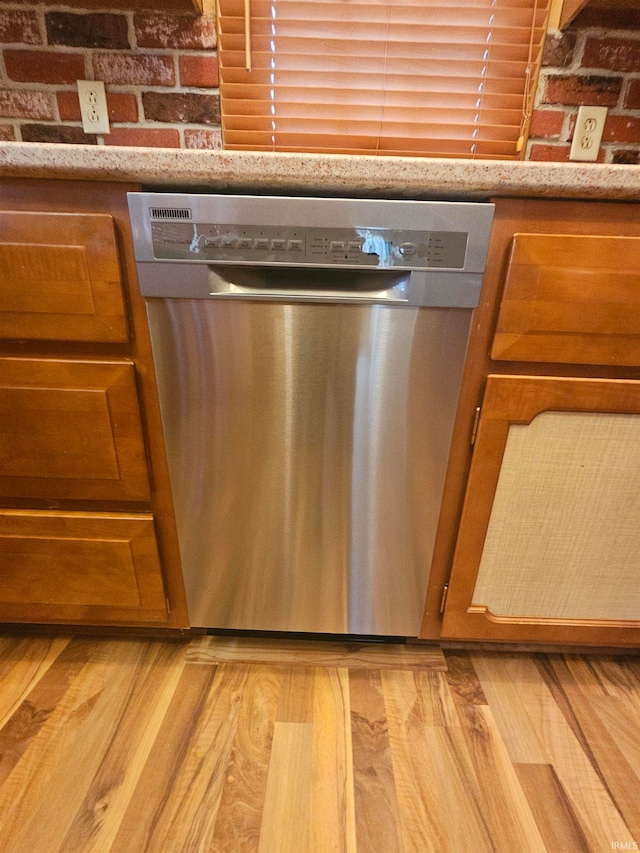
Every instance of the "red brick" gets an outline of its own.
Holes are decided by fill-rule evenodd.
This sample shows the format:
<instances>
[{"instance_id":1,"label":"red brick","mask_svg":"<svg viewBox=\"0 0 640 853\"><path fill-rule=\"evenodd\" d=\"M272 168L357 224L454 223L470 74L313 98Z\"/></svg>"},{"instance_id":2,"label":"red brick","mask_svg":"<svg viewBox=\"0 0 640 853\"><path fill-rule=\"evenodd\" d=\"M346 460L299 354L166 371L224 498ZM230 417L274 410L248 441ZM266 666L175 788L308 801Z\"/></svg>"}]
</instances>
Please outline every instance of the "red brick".
<instances>
[{"instance_id":1,"label":"red brick","mask_svg":"<svg viewBox=\"0 0 640 853\"><path fill-rule=\"evenodd\" d=\"M562 145L556 146L540 144L532 145L529 159L533 161L544 161L569 162L570 145ZM601 148L596 162L603 163L605 156L605 151Z\"/></svg>"},{"instance_id":2,"label":"red brick","mask_svg":"<svg viewBox=\"0 0 640 853\"><path fill-rule=\"evenodd\" d=\"M203 124L220 124L220 105L218 96L193 93L173 93L143 92L142 97L143 108L146 119L151 121L192 123Z\"/></svg>"},{"instance_id":3,"label":"red brick","mask_svg":"<svg viewBox=\"0 0 640 853\"><path fill-rule=\"evenodd\" d=\"M0 141L5 142L11 141L15 141L15 131L13 127L9 125L0 125Z\"/></svg>"},{"instance_id":4,"label":"red brick","mask_svg":"<svg viewBox=\"0 0 640 853\"><path fill-rule=\"evenodd\" d=\"M619 2L612 4L614 8L609 7L603 8L585 8L576 16L571 25L572 29L600 28L611 30L619 30L623 29L640 30L640 9L621 8ZM627 3L634 0L626 0Z\"/></svg>"},{"instance_id":5,"label":"red brick","mask_svg":"<svg viewBox=\"0 0 640 853\"><path fill-rule=\"evenodd\" d=\"M52 45L61 45L77 47L98 48L126 49L130 47L128 35L128 25L126 17L121 14L98 13L94 14L80 14L68 12L49 12L45 15L48 43Z\"/></svg>"},{"instance_id":6,"label":"red brick","mask_svg":"<svg viewBox=\"0 0 640 853\"><path fill-rule=\"evenodd\" d=\"M625 108L640 110L640 78L630 80L625 96L624 103Z\"/></svg>"},{"instance_id":7,"label":"red brick","mask_svg":"<svg viewBox=\"0 0 640 853\"><path fill-rule=\"evenodd\" d=\"M107 94L107 105L109 120L113 122L136 122L138 118L137 101L135 95L124 93L111 93ZM57 92L57 98L58 108L61 120L66 121L81 121L81 112L77 92L73 91Z\"/></svg>"},{"instance_id":8,"label":"red brick","mask_svg":"<svg viewBox=\"0 0 640 853\"><path fill-rule=\"evenodd\" d=\"M218 65L217 57L213 56L180 56L179 61L180 79L181 85L185 86L203 88L215 88L219 86Z\"/></svg>"},{"instance_id":9,"label":"red brick","mask_svg":"<svg viewBox=\"0 0 640 853\"><path fill-rule=\"evenodd\" d=\"M60 144L96 144L96 140L95 135L86 135L81 127L59 125L29 124L21 125L21 133L23 142L44 142Z\"/></svg>"},{"instance_id":10,"label":"red brick","mask_svg":"<svg viewBox=\"0 0 640 853\"><path fill-rule=\"evenodd\" d=\"M533 161L553 161L564 162L569 160L570 146L564 145L555 146L542 144L533 144L530 150L529 159Z\"/></svg>"},{"instance_id":11,"label":"red brick","mask_svg":"<svg viewBox=\"0 0 640 853\"><path fill-rule=\"evenodd\" d=\"M0 117L9 118L55 119L53 96L49 93L29 91L0 89Z\"/></svg>"},{"instance_id":12,"label":"red brick","mask_svg":"<svg viewBox=\"0 0 640 853\"><path fill-rule=\"evenodd\" d=\"M622 87L623 78L595 75L549 75L546 79L543 99L543 103L577 106L581 105L608 106L616 106Z\"/></svg>"},{"instance_id":13,"label":"red brick","mask_svg":"<svg viewBox=\"0 0 640 853\"><path fill-rule=\"evenodd\" d=\"M636 149L621 149L613 151L612 159L612 163L616 164L635 165L640 164L640 148Z\"/></svg>"},{"instance_id":14,"label":"red brick","mask_svg":"<svg viewBox=\"0 0 640 853\"><path fill-rule=\"evenodd\" d=\"M176 148L180 148L180 140L178 131L173 129L122 128L117 128L112 130L111 134L105 135L104 140L107 145L124 146L153 147Z\"/></svg>"},{"instance_id":15,"label":"red brick","mask_svg":"<svg viewBox=\"0 0 640 853\"><path fill-rule=\"evenodd\" d=\"M0 42L10 44L29 44L34 45L43 43L35 13L30 11L13 11L0 9Z\"/></svg>"},{"instance_id":16,"label":"red brick","mask_svg":"<svg viewBox=\"0 0 640 853\"><path fill-rule=\"evenodd\" d=\"M134 22L137 46L148 48L195 49L209 50L216 46L216 35L215 18L210 16L166 15L155 13L134 15Z\"/></svg>"},{"instance_id":17,"label":"red brick","mask_svg":"<svg viewBox=\"0 0 640 853\"><path fill-rule=\"evenodd\" d=\"M85 61L82 55L75 53L69 53L22 50L4 50L5 62L8 77L12 80L20 82L57 83L71 83L85 78Z\"/></svg>"},{"instance_id":18,"label":"red brick","mask_svg":"<svg viewBox=\"0 0 640 853\"><path fill-rule=\"evenodd\" d=\"M569 65L573 57L573 52L576 44L577 34L573 32L565 32L567 33L548 34L546 38L543 50L542 65L547 66L564 67Z\"/></svg>"},{"instance_id":19,"label":"red brick","mask_svg":"<svg viewBox=\"0 0 640 853\"><path fill-rule=\"evenodd\" d=\"M603 134L603 142L640 143L640 118L629 116L609 115L605 122Z\"/></svg>"},{"instance_id":20,"label":"red brick","mask_svg":"<svg viewBox=\"0 0 640 853\"><path fill-rule=\"evenodd\" d=\"M97 53L93 59L95 78L108 84L121 85L154 85L171 86L175 84L175 75L172 57L152 55L135 55L119 53Z\"/></svg>"},{"instance_id":21,"label":"red brick","mask_svg":"<svg viewBox=\"0 0 640 853\"><path fill-rule=\"evenodd\" d=\"M532 115L530 126L530 136L535 137L552 137L560 135L564 121L565 113L558 110L535 110Z\"/></svg>"},{"instance_id":22,"label":"red brick","mask_svg":"<svg viewBox=\"0 0 640 853\"><path fill-rule=\"evenodd\" d=\"M621 72L627 72L640 71L640 40L636 40L620 38L592 38L587 39L581 64L585 68L598 68Z\"/></svg>"},{"instance_id":23,"label":"red brick","mask_svg":"<svg viewBox=\"0 0 640 853\"><path fill-rule=\"evenodd\" d=\"M217 130L193 129L185 129L184 135L185 137L185 147L191 149L222 149L222 138L221 131Z\"/></svg>"}]
</instances>

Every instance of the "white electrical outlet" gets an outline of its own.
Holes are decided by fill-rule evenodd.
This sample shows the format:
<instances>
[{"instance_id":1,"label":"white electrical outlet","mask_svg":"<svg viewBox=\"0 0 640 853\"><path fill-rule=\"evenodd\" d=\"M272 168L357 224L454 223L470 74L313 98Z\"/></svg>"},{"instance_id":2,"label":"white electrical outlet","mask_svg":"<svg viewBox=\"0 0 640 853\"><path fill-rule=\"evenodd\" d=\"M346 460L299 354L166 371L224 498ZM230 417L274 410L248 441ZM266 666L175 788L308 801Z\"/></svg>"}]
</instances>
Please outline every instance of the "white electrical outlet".
<instances>
[{"instance_id":1,"label":"white electrical outlet","mask_svg":"<svg viewBox=\"0 0 640 853\"><path fill-rule=\"evenodd\" d=\"M100 134L109 134L110 130L107 107L105 86L102 81L88 81L78 80L77 84L83 127L85 133Z\"/></svg>"},{"instance_id":2,"label":"white electrical outlet","mask_svg":"<svg viewBox=\"0 0 640 853\"><path fill-rule=\"evenodd\" d=\"M579 109L570 152L570 160L583 161L597 161L605 121L608 111L608 107L581 106Z\"/></svg>"}]
</instances>

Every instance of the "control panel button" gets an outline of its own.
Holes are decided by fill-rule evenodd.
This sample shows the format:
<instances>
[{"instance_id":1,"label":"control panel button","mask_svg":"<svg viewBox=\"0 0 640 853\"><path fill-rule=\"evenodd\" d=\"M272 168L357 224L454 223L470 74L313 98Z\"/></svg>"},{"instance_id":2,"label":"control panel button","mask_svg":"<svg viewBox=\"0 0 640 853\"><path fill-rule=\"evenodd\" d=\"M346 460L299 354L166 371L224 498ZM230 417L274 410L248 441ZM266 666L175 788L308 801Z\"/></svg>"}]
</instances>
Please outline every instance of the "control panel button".
<instances>
[{"instance_id":1,"label":"control panel button","mask_svg":"<svg viewBox=\"0 0 640 853\"><path fill-rule=\"evenodd\" d=\"M413 256L416 252L416 246L414 243L406 242L399 245L399 252L404 256Z\"/></svg>"},{"instance_id":2,"label":"control panel button","mask_svg":"<svg viewBox=\"0 0 640 853\"><path fill-rule=\"evenodd\" d=\"M258 250L269 250L269 240L266 238L256 238L254 242L254 248Z\"/></svg>"},{"instance_id":3,"label":"control panel button","mask_svg":"<svg viewBox=\"0 0 640 853\"><path fill-rule=\"evenodd\" d=\"M286 240L281 238L275 238L271 240L271 250L284 250L286 247Z\"/></svg>"},{"instance_id":4,"label":"control panel button","mask_svg":"<svg viewBox=\"0 0 640 853\"><path fill-rule=\"evenodd\" d=\"M336 251L345 252L345 241L331 241L330 245L330 249L332 252Z\"/></svg>"},{"instance_id":5,"label":"control panel button","mask_svg":"<svg viewBox=\"0 0 640 853\"><path fill-rule=\"evenodd\" d=\"M238 238L238 248L243 249L251 249L253 245L253 240L250 238Z\"/></svg>"},{"instance_id":6,"label":"control panel button","mask_svg":"<svg viewBox=\"0 0 640 853\"><path fill-rule=\"evenodd\" d=\"M288 249L291 251L302 251L303 246L302 244L302 240L298 239L292 239L288 241Z\"/></svg>"},{"instance_id":7,"label":"control panel button","mask_svg":"<svg viewBox=\"0 0 640 853\"><path fill-rule=\"evenodd\" d=\"M352 251L356 252L360 252L362 249L363 243L359 241L349 241L348 245L348 249L351 253Z\"/></svg>"},{"instance_id":8,"label":"control panel button","mask_svg":"<svg viewBox=\"0 0 640 853\"><path fill-rule=\"evenodd\" d=\"M237 240L234 236L228 235L222 235L220 238L220 248L233 248L237 245Z\"/></svg>"},{"instance_id":9,"label":"control panel button","mask_svg":"<svg viewBox=\"0 0 640 853\"><path fill-rule=\"evenodd\" d=\"M219 246L219 242L218 238L205 238L204 244L205 248L215 248Z\"/></svg>"}]
</instances>

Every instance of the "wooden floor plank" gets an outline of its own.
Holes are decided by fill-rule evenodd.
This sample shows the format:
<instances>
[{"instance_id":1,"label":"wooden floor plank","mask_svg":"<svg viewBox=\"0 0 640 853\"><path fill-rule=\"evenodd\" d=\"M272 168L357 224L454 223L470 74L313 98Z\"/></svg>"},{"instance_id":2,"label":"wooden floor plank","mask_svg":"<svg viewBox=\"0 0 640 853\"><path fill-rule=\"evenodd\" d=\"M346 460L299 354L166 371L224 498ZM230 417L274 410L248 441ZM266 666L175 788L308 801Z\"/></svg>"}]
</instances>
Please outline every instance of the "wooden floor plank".
<instances>
[{"instance_id":1,"label":"wooden floor plank","mask_svg":"<svg viewBox=\"0 0 640 853\"><path fill-rule=\"evenodd\" d=\"M218 667L214 680L195 726L189 751L185 754L172 779L170 799L166 800L145 849L149 853L165 853L176 849L188 853L209 849L213 835L217 815L235 736L248 669L245 665L225 664Z\"/></svg>"},{"instance_id":2,"label":"wooden floor plank","mask_svg":"<svg viewBox=\"0 0 640 853\"><path fill-rule=\"evenodd\" d=\"M628 829L558 705L532 659L509 657L500 658L500 668L503 677L511 674L517 689L523 709L529 718L531 729L539 734L548 761L523 763L551 763L565 791L589 842L597 850L615 840L628 838ZM482 684L494 713L500 702L500 697L485 679L486 670L478 671L478 661L474 655L473 659ZM491 661L481 664L490 671ZM496 715L497 722L503 736L500 720Z\"/></svg>"},{"instance_id":3,"label":"wooden floor plank","mask_svg":"<svg viewBox=\"0 0 640 853\"><path fill-rule=\"evenodd\" d=\"M351 733L351 714L349 690L349 671L345 668L316 668L315 673L313 716L312 762L310 816L310 853L356 853L356 834L353 761Z\"/></svg>"},{"instance_id":4,"label":"wooden floor plank","mask_svg":"<svg viewBox=\"0 0 640 853\"><path fill-rule=\"evenodd\" d=\"M147 851L163 809L171 803L173 786L177 775L190 750L199 720L216 672L215 667L186 667L182 672L179 683L166 711L159 731L119 827L111 849L115 853L136 853Z\"/></svg>"},{"instance_id":5,"label":"wooden floor plank","mask_svg":"<svg viewBox=\"0 0 640 853\"><path fill-rule=\"evenodd\" d=\"M581 733L580 744L613 803L622 817L630 833L631 838L640 838L640 780L589 702L586 694L582 692L582 685L575 679L561 655L548 656L544 672L549 690L568 721L575 720L572 730L578 727Z\"/></svg>"},{"instance_id":6,"label":"wooden floor plank","mask_svg":"<svg viewBox=\"0 0 640 853\"><path fill-rule=\"evenodd\" d=\"M300 666L285 667L279 699L276 718L276 722L298 722L303 723L312 722L313 718L315 671L314 667Z\"/></svg>"},{"instance_id":7,"label":"wooden floor plank","mask_svg":"<svg viewBox=\"0 0 640 853\"><path fill-rule=\"evenodd\" d=\"M590 663L605 687L607 694L624 700L635 712L640 718L640 658L633 658L627 659L604 655L591 658Z\"/></svg>"},{"instance_id":8,"label":"wooden floor plank","mask_svg":"<svg viewBox=\"0 0 640 853\"><path fill-rule=\"evenodd\" d=\"M313 723L285 722L275 722L259 846L259 853L289 853L309 850L310 826L310 802L313 740Z\"/></svg>"},{"instance_id":9,"label":"wooden floor plank","mask_svg":"<svg viewBox=\"0 0 640 853\"><path fill-rule=\"evenodd\" d=\"M178 644L150 643L138 667L138 674L129 702L102 762L64 840L59 853L100 853L110 850L159 730L166 711L177 689L185 665L183 648Z\"/></svg>"},{"instance_id":10,"label":"wooden floor plank","mask_svg":"<svg viewBox=\"0 0 640 853\"><path fill-rule=\"evenodd\" d=\"M432 718L431 708L427 713L424 700L414 673L396 672L383 672L382 678L399 811L403 846L404 850L419 850L425 853L471 849L475 851L491 850L473 795L460 790L460 779L445 778L442 768L436 764L431 746L437 734L427 732L427 717ZM465 826L465 832L457 834L447 811L449 791L454 791L455 816L461 815L459 822ZM469 826L473 829L471 839L466 831Z\"/></svg>"},{"instance_id":11,"label":"wooden floor plank","mask_svg":"<svg viewBox=\"0 0 640 853\"><path fill-rule=\"evenodd\" d=\"M483 811L490 835L497 850L506 850L515 853L545 853L546 848L528 802L488 706L466 704L459 707L459 713L463 721L463 730L475 769L482 798Z\"/></svg>"},{"instance_id":12,"label":"wooden floor plank","mask_svg":"<svg viewBox=\"0 0 640 853\"><path fill-rule=\"evenodd\" d=\"M96 643L90 640L76 640L62 644L60 654L51 663L51 658L61 648L53 643L37 673L30 680L31 688L0 731L0 787L11 772L67 691L71 683L96 651Z\"/></svg>"},{"instance_id":13,"label":"wooden floor plank","mask_svg":"<svg viewBox=\"0 0 640 853\"><path fill-rule=\"evenodd\" d=\"M227 769L210 847L215 853L254 853L258 850L264 805L274 725L284 670L280 667L252 666L249 671L244 687L242 704L229 763Z\"/></svg>"},{"instance_id":14,"label":"wooden floor plank","mask_svg":"<svg viewBox=\"0 0 640 853\"><path fill-rule=\"evenodd\" d=\"M4 726L38 682L43 677L62 651L70 641L70 637L26 639L14 646L3 661L6 671L0 682L0 730Z\"/></svg>"},{"instance_id":15,"label":"wooden floor plank","mask_svg":"<svg viewBox=\"0 0 640 853\"><path fill-rule=\"evenodd\" d=\"M530 690L544 689L530 656L496 653L473 653L471 657L472 663L511 759L515 763L528 763L543 764L548 763L549 758L541 740L541 734L527 712L525 697L520 687L524 683L530 686Z\"/></svg>"},{"instance_id":16,"label":"wooden floor plank","mask_svg":"<svg viewBox=\"0 0 640 853\"><path fill-rule=\"evenodd\" d=\"M447 666L446 679L454 701L459 704L487 705L487 701L468 652L464 651L445 650L444 654Z\"/></svg>"},{"instance_id":17,"label":"wooden floor plank","mask_svg":"<svg viewBox=\"0 0 640 853\"><path fill-rule=\"evenodd\" d=\"M354 777L357 848L370 853L395 853L403 850L400 828L399 810L380 671L375 670L351 670L349 675Z\"/></svg>"},{"instance_id":18,"label":"wooden floor plank","mask_svg":"<svg viewBox=\"0 0 640 853\"><path fill-rule=\"evenodd\" d=\"M549 853L560 851L564 853L589 853L593 851L566 795L551 765L516 764L515 768L520 782Z\"/></svg>"},{"instance_id":19,"label":"wooden floor plank","mask_svg":"<svg viewBox=\"0 0 640 853\"><path fill-rule=\"evenodd\" d=\"M415 644L399 644L320 641L312 640L245 638L206 636L193 641L187 653L187 659L193 663L215 663L230 662L272 665L351 668L394 669L418 669L446 671L446 664L442 650L437 645Z\"/></svg>"},{"instance_id":20,"label":"wooden floor plank","mask_svg":"<svg viewBox=\"0 0 640 853\"><path fill-rule=\"evenodd\" d=\"M137 666L146 643L113 641L100 644L91 667L85 667L77 676L0 790L0 849L20 853L31 853L35 850L58 850L67 832L105 753L115 728L126 707L137 672ZM20 799L15 797L20 788Z\"/></svg>"},{"instance_id":21,"label":"wooden floor plank","mask_svg":"<svg viewBox=\"0 0 640 853\"><path fill-rule=\"evenodd\" d=\"M633 769L634 775L640 779L640 726L638 717L623 699L611 696L601 697L590 697L590 703L610 735L615 741L619 749L624 755L626 760ZM636 791L640 790L640 786L631 785Z\"/></svg>"}]
</instances>

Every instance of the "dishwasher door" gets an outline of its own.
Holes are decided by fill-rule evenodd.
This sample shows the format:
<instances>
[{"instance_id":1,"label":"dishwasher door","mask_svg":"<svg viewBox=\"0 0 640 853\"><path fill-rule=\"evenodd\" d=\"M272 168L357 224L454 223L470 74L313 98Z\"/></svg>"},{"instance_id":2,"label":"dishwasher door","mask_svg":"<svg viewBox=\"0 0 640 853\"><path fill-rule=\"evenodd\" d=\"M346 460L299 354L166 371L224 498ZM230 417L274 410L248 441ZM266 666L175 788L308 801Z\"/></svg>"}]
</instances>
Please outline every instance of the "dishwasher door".
<instances>
[{"instance_id":1,"label":"dishwasher door","mask_svg":"<svg viewBox=\"0 0 640 853\"><path fill-rule=\"evenodd\" d=\"M190 619L193 626L220 629L403 637L419 635L473 308L478 304L493 215L493 204L463 202L318 198L142 192L128 194L140 289L147 305Z\"/></svg>"},{"instance_id":2,"label":"dishwasher door","mask_svg":"<svg viewBox=\"0 0 640 853\"><path fill-rule=\"evenodd\" d=\"M147 301L191 624L195 626L253 630L399 636L419 634L472 309L407 307L368 304L153 298ZM299 289L305 291L308 273L300 271Z\"/></svg>"}]
</instances>

